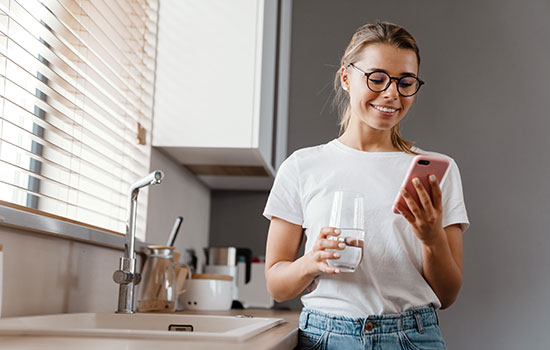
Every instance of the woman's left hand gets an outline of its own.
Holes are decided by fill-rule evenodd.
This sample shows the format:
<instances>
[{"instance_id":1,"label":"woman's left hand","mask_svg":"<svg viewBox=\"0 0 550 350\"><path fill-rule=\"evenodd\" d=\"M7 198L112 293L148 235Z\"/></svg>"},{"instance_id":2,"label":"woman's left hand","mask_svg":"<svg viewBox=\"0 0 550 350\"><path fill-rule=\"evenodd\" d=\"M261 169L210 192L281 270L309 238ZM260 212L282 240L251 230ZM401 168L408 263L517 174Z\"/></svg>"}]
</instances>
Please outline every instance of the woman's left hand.
<instances>
[{"instance_id":1,"label":"woman's left hand","mask_svg":"<svg viewBox=\"0 0 550 350\"><path fill-rule=\"evenodd\" d=\"M442 226L442 196L438 181L434 175L430 175L429 179L432 195L432 199L418 178L413 178L413 183L420 200L421 205L420 207L410 194L402 187L401 193L407 204L408 209L399 204L396 204L396 207L399 212L410 224L415 234L421 242L426 245L430 245L437 241L445 232Z\"/></svg>"}]
</instances>

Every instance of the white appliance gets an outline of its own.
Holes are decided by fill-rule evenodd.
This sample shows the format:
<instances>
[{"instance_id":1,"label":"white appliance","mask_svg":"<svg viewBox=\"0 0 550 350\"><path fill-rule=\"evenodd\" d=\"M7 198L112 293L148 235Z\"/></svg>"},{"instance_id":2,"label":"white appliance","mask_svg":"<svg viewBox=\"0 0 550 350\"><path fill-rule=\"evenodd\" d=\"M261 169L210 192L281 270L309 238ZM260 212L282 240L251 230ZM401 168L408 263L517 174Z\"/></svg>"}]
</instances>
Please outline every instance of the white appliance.
<instances>
[{"instance_id":1,"label":"white appliance","mask_svg":"<svg viewBox=\"0 0 550 350\"><path fill-rule=\"evenodd\" d=\"M203 248L206 256L206 264L203 271L208 274L215 274L228 275L233 277L233 283L232 294L233 300L239 302L238 281L239 275L237 267L238 258L243 257L245 261L245 269L240 274L244 281L245 284L249 282L250 278L250 273L251 257L252 253L250 249L246 248L224 247L208 247L210 248Z\"/></svg>"},{"instance_id":2,"label":"white appliance","mask_svg":"<svg viewBox=\"0 0 550 350\"><path fill-rule=\"evenodd\" d=\"M238 262L238 299L242 304L244 308L270 308L274 306L274 299L267 293L265 274L265 263L261 262L251 262L250 282L246 284L244 278L246 265L242 262Z\"/></svg>"},{"instance_id":3,"label":"white appliance","mask_svg":"<svg viewBox=\"0 0 550 350\"><path fill-rule=\"evenodd\" d=\"M184 310L227 310L231 309L233 298L232 299L233 280L230 276L214 274L194 274L191 279L187 282L186 291L180 295L179 299L180 303Z\"/></svg>"}]
</instances>

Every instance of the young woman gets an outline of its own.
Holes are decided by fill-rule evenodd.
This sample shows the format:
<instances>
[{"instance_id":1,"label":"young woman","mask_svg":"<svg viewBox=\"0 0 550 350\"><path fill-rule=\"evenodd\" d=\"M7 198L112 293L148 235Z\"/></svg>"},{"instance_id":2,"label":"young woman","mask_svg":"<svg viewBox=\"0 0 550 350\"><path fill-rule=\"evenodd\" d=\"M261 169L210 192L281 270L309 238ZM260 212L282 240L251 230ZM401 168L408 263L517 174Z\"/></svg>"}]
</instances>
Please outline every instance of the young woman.
<instances>
[{"instance_id":1,"label":"young woman","mask_svg":"<svg viewBox=\"0 0 550 350\"><path fill-rule=\"evenodd\" d=\"M276 301L285 301L305 293L301 298L304 305L300 318L299 349L446 349L440 330L436 310L449 307L455 300L462 284L462 234L469 225L464 203L460 175L456 164L449 156L450 165L440 184L430 179L432 196L421 185L414 185L422 203L418 206L409 193L399 188L415 154L444 155L419 149L400 137L399 124L410 109L423 82L418 77L420 58L416 41L404 28L389 23L363 25L354 35L345 52L335 79L335 87L341 111L341 136L325 144L295 151L280 167L263 214L271 220L266 249L266 274L268 290ZM327 260L339 258L339 241L330 238L341 234L338 228L328 227L333 193L339 190L352 190L365 196L364 212L366 233L362 263L352 274L329 266ZM398 206L399 216L393 213L395 196L401 190L408 207ZM304 256L297 257L304 231L307 238Z\"/></svg>"}]
</instances>

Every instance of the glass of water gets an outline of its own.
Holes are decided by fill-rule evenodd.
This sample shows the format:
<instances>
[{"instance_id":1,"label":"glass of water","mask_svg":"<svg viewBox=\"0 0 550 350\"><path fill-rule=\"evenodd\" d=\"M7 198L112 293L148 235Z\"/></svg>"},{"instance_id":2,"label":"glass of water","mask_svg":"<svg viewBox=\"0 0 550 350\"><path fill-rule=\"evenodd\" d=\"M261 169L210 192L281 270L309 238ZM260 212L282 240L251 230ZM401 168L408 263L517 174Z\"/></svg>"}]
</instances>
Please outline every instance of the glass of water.
<instances>
[{"instance_id":1,"label":"glass of water","mask_svg":"<svg viewBox=\"0 0 550 350\"><path fill-rule=\"evenodd\" d=\"M327 259L328 265L335 268L339 268L342 272L354 272L361 262L363 258L363 250L365 235L364 204L364 196L359 193L343 191L338 191L334 193L329 226L339 228L342 233L338 236L329 236L329 239L337 240L346 244L345 250L335 250L327 249L327 251L333 251L338 252L342 255L337 259Z\"/></svg>"}]
</instances>

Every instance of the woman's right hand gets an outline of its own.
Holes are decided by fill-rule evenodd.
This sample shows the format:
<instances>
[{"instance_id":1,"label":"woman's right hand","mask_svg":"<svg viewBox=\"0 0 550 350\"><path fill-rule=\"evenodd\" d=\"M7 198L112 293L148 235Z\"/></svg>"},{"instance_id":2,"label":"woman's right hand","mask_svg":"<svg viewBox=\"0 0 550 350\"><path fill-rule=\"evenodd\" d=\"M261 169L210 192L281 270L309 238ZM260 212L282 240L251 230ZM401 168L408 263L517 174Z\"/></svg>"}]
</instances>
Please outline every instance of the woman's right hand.
<instances>
[{"instance_id":1,"label":"woman's right hand","mask_svg":"<svg viewBox=\"0 0 550 350\"><path fill-rule=\"evenodd\" d=\"M319 274L334 274L339 273L338 269L328 266L326 260L339 258L334 253L340 253L345 247L344 242L339 242L340 231L335 228L325 227L321 229L319 235L313 243L312 250L298 258L301 242L304 236L302 226L285 221L276 217L272 217L267 240L265 261L267 290L276 301L281 302L297 297L307 289ZM333 249L336 251L326 251L326 249Z\"/></svg>"},{"instance_id":2,"label":"woman's right hand","mask_svg":"<svg viewBox=\"0 0 550 350\"><path fill-rule=\"evenodd\" d=\"M346 245L345 243L336 239L330 239L330 236L337 238L341 233L340 229L331 227L323 227L314 243L311 251L306 254L308 261L307 265L309 269L308 273L314 277L322 273L331 274L337 274L341 272L341 269L330 267L327 262L328 259L340 259L341 253L337 251L328 251L325 249L340 250L345 249Z\"/></svg>"}]
</instances>

